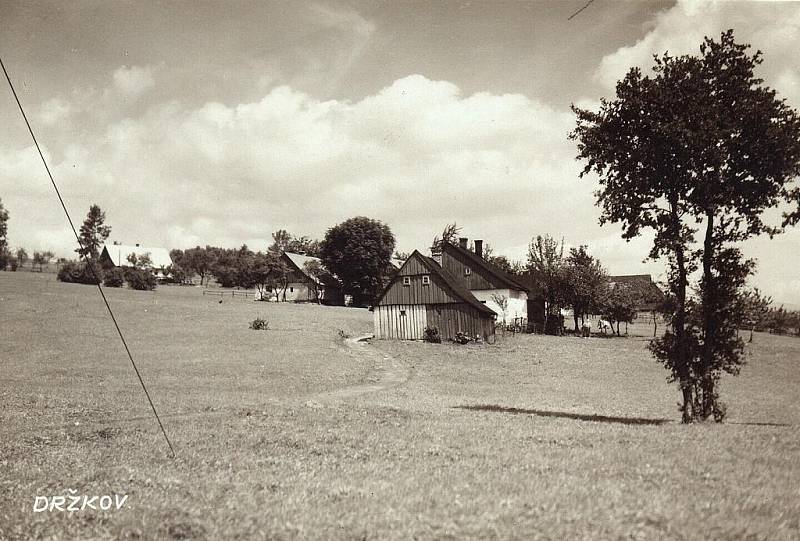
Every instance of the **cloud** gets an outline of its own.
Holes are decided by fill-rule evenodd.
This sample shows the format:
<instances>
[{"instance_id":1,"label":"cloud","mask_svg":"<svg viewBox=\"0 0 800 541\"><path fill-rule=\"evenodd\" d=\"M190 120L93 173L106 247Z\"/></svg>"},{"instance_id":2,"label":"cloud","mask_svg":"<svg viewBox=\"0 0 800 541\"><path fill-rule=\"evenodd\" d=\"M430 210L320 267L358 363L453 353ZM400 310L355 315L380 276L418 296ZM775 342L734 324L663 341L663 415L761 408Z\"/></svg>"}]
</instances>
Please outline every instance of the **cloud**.
<instances>
[{"instance_id":1,"label":"cloud","mask_svg":"<svg viewBox=\"0 0 800 541\"><path fill-rule=\"evenodd\" d=\"M155 86L155 81L152 66L122 66L113 72L113 83L116 90L125 98L133 100L137 99L147 91Z\"/></svg>"},{"instance_id":2,"label":"cloud","mask_svg":"<svg viewBox=\"0 0 800 541\"><path fill-rule=\"evenodd\" d=\"M286 228L299 234L322 236L326 228L354 215L368 215L389 222L404 249L424 248L445 223L455 220L467 226L470 237L483 237L497 247L525 244L533 233L578 235L582 225L570 216L584 216L584 225L595 222L590 181L578 181L573 146L565 137L573 122L571 115L519 94L478 93L464 97L457 85L412 74L359 101L321 100L286 86L276 87L258 101L233 105L210 102L194 109L173 101L148 107L140 116L111 122L100 135L84 135L57 148L51 165L76 214L96 202L107 211L108 220L121 240L181 247L199 243L235 245L247 240L262 249L275 229ZM0 173L0 186L10 185L20 175L38 178L41 172L33 165L17 160L14 172ZM19 229L35 230L42 225L32 221Z\"/></svg>"},{"instance_id":3,"label":"cloud","mask_svg":"<svg viewBox=\"0 0 800 541\"><path fill-rule=\"evenodd\" d=\"M49 126L63 121L68 118L73 111L73 107L70 103L60 98L52 98L43 103L40 108L38 116L39 120L44 124Z\"/></svg>"},{"instance_id":4,"label":"cloud","mask_svg":"<svg viewBox=\"0 0 800 541\"><path fill-rule=\"evenodd\" d=\"M699 54L699 46L705 36L718 39L721 32L733 28L737 41L753 44L753 50L760 49L764 54L764 62L758 70L767 84L774 87L795 106L800 106L800 87L797 83L800 76L800 68L796 61L797 44L800 40L800 3L780 2L775 3L680 0L675 6L657 14L651 24L652 28L643 38L633 45L621 48L603 58L600 65L594 74L594 78L610 91L632 66L638 66L646 70L652 66L652 55L669 51L672 55L689 54Z\"/></svg>"}]
</instances>

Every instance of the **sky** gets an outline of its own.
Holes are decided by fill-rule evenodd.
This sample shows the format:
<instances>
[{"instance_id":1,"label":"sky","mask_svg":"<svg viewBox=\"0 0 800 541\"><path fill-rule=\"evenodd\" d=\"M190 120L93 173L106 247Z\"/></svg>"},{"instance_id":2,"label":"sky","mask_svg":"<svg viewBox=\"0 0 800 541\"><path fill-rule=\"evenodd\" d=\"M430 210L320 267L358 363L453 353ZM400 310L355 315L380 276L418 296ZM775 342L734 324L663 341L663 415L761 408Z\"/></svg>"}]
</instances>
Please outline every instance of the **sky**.
<instances>
[{"instance_id":1,"label":"sky","mask_svg":"<svg viewBox=\"0 0 800 541\"><path fill-rule=\"evenodd\" d=\"M275 229L321 239L329 227L360 214L386 222L395 234L399 251L425 250L447 223L458 222L465 237L484 239L499 254L524 261L531 238L549 233L569 246L586 244L612 274L649 274L662 279L664 263L644 261L651 241L647 236L625 243L616 224L599 225L595 202L596 176L580 178L575 145L567 136L576 123L569 105L596 108L601 97L613 97L614 84L633 66L649 69L653 53L698 53L702 39L733 27L736 37L765 53L758 73L792 105L800 108L800 68L796 53L800 38L800 3L596 0L570 20L587 1L463 1L453 2L244 2L102 2L0 2L0 51L74 220L80 223L93 202L101 206L112 229L111 241L174 248L211 245L265 250ZM9 244L69 256L76 244L9 89L0 90L0 199L10 214ZM775 238L748 240L743 251L760 262L752 284L789 307L800 307L800 228Z\"/></svg>"}]
</instances>

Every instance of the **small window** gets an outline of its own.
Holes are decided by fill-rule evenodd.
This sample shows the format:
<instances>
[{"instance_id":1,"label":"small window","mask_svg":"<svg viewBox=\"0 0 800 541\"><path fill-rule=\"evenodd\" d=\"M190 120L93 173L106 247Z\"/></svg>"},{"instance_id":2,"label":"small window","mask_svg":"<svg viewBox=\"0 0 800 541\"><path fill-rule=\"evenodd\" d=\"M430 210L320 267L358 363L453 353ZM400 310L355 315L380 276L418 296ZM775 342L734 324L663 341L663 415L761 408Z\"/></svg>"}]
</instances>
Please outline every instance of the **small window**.
<instances>
[{"instance_id":1,"label":"small window","mask_svg":"<svg viewBox=\"0 0 800 541\"><path fill-rule=\"evenodd\" d=\"M290 292L293 292L293 287L290 287Z\"/></svg>"},{"instance_id":2,"label":"small window","mask_svg":"<svg viewBox=\"0 0 800 541\"><path fill-rule=\"evenodd\" d=\"M401 318L402 316L406 316L406 310L400 310L400 314Z\"/></svg>"},{"instance_id":3,"label":"small window","mask_svg":"<svg viewBox=\"0 0 800 541\"><path fill-rule=\"evenodd\" d=\"M403 286L410 286L411 282L411 280L410 276L404 276L403 279Z\"/></svg>"},{"instance_id":4,"label":"small window","mask_svg":"<svg viewBox=\"0 0 800 541\"><path fill-rule=\"evenodd\" d=\"M466 277L467 276L471 275L471 269L469 267L465 267L464 269L464 273Z\"/></svg>"},{"instance_id":5,"label":"small window","mask_svg":"<svg viewBox=\"0 0 800 541\"><path fill-rule=\"evenodd\" d=\"M422 278L422 284L425 285L430 285L430 276L428 275L423 275Z\"/></svg>"}]
</instances>

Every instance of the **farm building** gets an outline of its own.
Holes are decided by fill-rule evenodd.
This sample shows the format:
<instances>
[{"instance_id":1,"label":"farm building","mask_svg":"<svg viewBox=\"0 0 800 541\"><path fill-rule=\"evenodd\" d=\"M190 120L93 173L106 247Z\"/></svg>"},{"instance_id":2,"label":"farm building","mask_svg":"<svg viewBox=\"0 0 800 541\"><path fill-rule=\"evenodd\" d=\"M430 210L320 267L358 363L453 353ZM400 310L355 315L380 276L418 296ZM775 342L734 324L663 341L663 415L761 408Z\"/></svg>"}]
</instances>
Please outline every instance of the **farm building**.
<instances>
[{"instance_id":1,"label":"farm building","mask_svg":"<svg viewBox=\"0 0 800 541\"><path fill-rule=\"evenodd\" d=\"M441 265L481 302L491 309L498 317L498 321L515 322L526 326L528 315L528 287L521 278L510 275L485 260L482 253L483 244L482 240L475 240L475 253L467 248L468 238L459 238L459 245L445 243L442 248ZM500 303L507 300L505 315Z\"/></svg>"},{"instance_id":2,"label":"farm building","mask_svg":"<svg viewBox=\"0 0 800 541\"><path fill-rule=\"evenodd\" d=\"M638 318L651 318L655 316L658 307L664 298L664 294L661 290L654 282L650 274L643 274L641 275L629 275L609 276L608 279L609 286L613 288L619 286L632 288L637 300L635 307Z\"/></svg>"},{"instance_id":3,"label":"farm building","mask_svg":"<svg viewBox=\"0 0 800 541\"><path fill-rule=\"evenodd\" d=\"M316 302L319 294L319 302L326 304L343 304L343 297L340 284L334 276L326 272L318 277L312 276L308 271L306 265L313 262L321 264L321 259L297 253L285 252L281 256L288 269L286 289L281 293L281 300L295 302Z\"/></svg>"},{"instance_id":4,"label":"farm building","mask_svg":"<svg viewBox=\"0 0 800 541\"><path fill-rule=\"evenodd\" d=\"M382 294L373 309L374 317L375 337L381 339L423 339L426 327L436 328L443 339L454 338L459 331L471 336L480 336L485 339L494 334L495 313L481 302L454 277L434 260L414 251L402 266Z\"/></svg>"},{"instance_id":5,"label":"farm building","mask_svg":"<svg viewBox=\"0 0 800 541\"><path fill-rule=\"evenodd\" d=\"M145 256L149 257L151 262L151 266L158 278L165 278L166 274L165 270L173 264L168 250L164 248L154 247L144 247L139 244L131 245L118 244L116 242L110 245L104 245L99 256L99 260L102 266L106 268L117 267L128 267L132 266L129 260L130 255L134 255L137 260Z\"/></svg>"}]
</instances>

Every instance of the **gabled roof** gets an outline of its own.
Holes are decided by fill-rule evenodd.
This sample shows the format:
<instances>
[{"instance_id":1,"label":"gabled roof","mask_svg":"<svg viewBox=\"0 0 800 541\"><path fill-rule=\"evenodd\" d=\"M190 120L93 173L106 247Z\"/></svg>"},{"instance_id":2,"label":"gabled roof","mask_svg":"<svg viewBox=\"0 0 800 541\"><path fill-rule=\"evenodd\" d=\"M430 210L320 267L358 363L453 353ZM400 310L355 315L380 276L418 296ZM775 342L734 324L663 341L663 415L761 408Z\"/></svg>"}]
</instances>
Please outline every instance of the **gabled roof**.
<instances>
[{"instance_id":1,"label":"gabled roof","mask_svg":"<svg viewBox=\"0 0 800 541\"><path fill-rule=\"evenodd\" d=\"M305 265L307 262L314 261L319 262L323 269L325 269L320 258L289 252L283 252L283 255L297 271L301 273L310 281L327 285L338 285L337 280L326 270L324 275L319 279L309 274L306 270Z\"/></svg>"},{"instance_id":2,"label":"gabled roof","mask_svg":"<svg viewBox=\"0 0 800 541\"><path fill-rule=\"evenodd\" d=\"M403 266L416 257L418 257L423 266L433 275L437 276L451 292L453 296L467 303L477 309L478 311L487 315L496 316L495 312L482 303L451 274L434 260L421 254L419 251L415 250L407 260L403 264ZM399 271L394 280L388 284L378 299L378 302L382 299L391 287L400 277Z\"/></svg>"},{"instance_id":3,"label":"gabled roof","mask_svg":"<svg viewBox=\"0 0 800 541\"><path fill-rule=\"evenodd\" d=\"M158 269L162 267L165 268L173 264L169 251L165 248L118 244L105 244L101 250L101 254L105 250L113 263L117 266L130 266L130 262L126 258L133 253L138 259L148 253L154 269Z\"/></svg>"},{"instance_id":4,"label":"gabled roof","mask_svg":"<svg viewBox=\"0 0 800 541\"><path fill-rule=\"evenodd\" d=\"M450 243L445 243L442 247L443 251L451 250L464 256L471 264L474 268L478 268L501 284L513 289L529 292L529 287L525 284L523 280L508 273L498 268L469 250Z\"/></svg>"},{"instance_id":5,"label":"gabled roof","mask_svg":"<svg viewBox=\"0 0 800 541\"><path fill-rule=\"evenodd\" d=\"M651 275L647 274L639 275L627 275L609 276L607 280L609 284L612 288L622 284L626 287L632 287L640 299L637 306L637 310L650 310L655 308L664 298L664 293L653 281Z\"/></svg>"},{"instance_id":6,"label":"gabled roof","mask_svg":"<svg viewBox=\"0 0 800 541\"><path fill-rule=\"evenodd\" d=\"M608 276L608 282L611 283L653 283L651 275L647 274L640 274L638 275L628 275Z\"/></svg>"}]
</instances>

